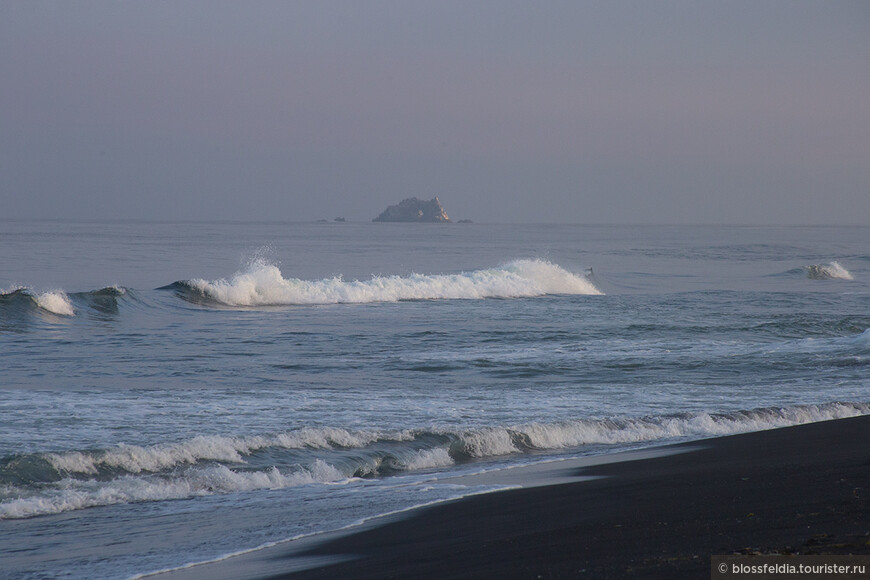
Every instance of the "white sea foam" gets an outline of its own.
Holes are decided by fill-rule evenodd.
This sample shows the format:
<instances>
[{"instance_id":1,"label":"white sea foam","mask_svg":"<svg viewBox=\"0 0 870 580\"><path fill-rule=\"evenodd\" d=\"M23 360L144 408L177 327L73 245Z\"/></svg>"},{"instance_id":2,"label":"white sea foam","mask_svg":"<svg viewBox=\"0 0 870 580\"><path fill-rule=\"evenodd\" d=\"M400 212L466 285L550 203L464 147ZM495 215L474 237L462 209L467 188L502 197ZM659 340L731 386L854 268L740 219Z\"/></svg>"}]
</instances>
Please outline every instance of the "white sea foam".
<instances>
[{"instance_id":1,"label":"white sea foam","mask_svg":"<svg viewBox=\"0 0 870 580\"><path fill-rule=\"evenodd\" d=\"M339 277L314 281L284 278L278 267L258 259L246 271L237 273L229 280L208 281L200 279L190 280L189 285L213 299L225 304L235 306L287 305L390 302L404 300L506 298L539 296L549 294L601 294L584 276L569 272L557 265L543 260L518 260L497 268L458 274L443 275L377 276L365 281L346 281Z\"/></svg>"},{"instance_id":2,"label":"white sea foam","mask_svg":"<svg viewBox=\"0 0 870 580\"><path fill-rule=\"evenodd\" d=\"M42 309L55 314L66 316L75 316L75 311L68 297L64 291L60 290L54 290L38 294L34 298L38 306Z\"/></svg>"},{"instance_id":3,"label":"white sea foam","mask_svg":"<svg viewBox=\"0 0 870 580\"><path fill-rule=\"evenodd\" d=\"M811 265L806 268L808 277L812 279L822 280L827 279L854 280L852 274L837 261L833 261L827 264Z\"/></svg>"},{"instance_id":4,"label":"white sea foam","mask_svg":"<svg viewBox=\"0 0 870 580\"><path fill-rule=\"evenodd\" d=\"M532 423L507 427L489 427L458 432L447 430L438 432L454 441L448 449L438 447L416 451L412 459L402 461L407 469L447 466L454 463L450 453L481 458L507 455L529 449L558 449L593 444L623 444L681 437L698 437L724 435L853 416L870 413L870 405L859 403L828 403L828 404L752 410L722 414L697 414L635 418L583 419L553 423ZM132 474L155 473L204 461L245 464L247 455L266 448L305 449L362 448L378 440L411 441L416 437L413 431L351 431L335 428L307 428L266 436L231 437L219 436L200 436L176 443L147 446L122 445L102 451L50 453L42 455L55 469L64 474L97 475L101 469L119 470Z\"/></svg>"},{"instance_id":5,"label":"white sea foam","mask_svg":"<svg viewBox=\"0 0 870 580\"><path fill-rule=\"evenodd\" d=\"M339 429L311 429L265 437L199 437L179 444L148 447L123 446L106 452L49 454L45 456L57 470L80 475L32 488L6 486L0 489L0 519L22 518L113 504L188 498L195 496L267 489L277 489L307 484L346 482L359 465L345 465L342 470L319 458L304 466L273 467L257 470L241 470L222 465L195 463L202 459L242 462L246 453L271 446L291 448L333 448L338 438L346 447L362 447L377 440L405 441L415 439L412 431L383 434L372 432L359 434ZM414 451L398 461L404 470L450 467L459 456L482 458L501 456L533 450L542 451L581 447L587 445L623 445L683 438L691 439L733 434L870 414L870 403L827 403L779 408L768 408L717 414L700 413L634 418L584 419L554 423L535 423L506 427L491 427L464 431L446 430L438 432L453 442ZM79 477L97 474L100 467L121 468L129 473L110 479Z\"/></svg>"},{"instance_id":6,"label":"white sea foam","mask_svg":"<svg viewBox=\"0 0 870 580\"><path fill-rule=\"evenodd\" d=\"M22 291L26 291L26 287L16 284L12 284L11 286L4 288L0 289L0 296L4 296L11 295L17 292Z\"/></svg>"},{"instance_id":7,"label":"white sea foam","mask_svg":"<svg viewBox=\"0 0 870 580\"><path fill-rule=\"evenodd\" d=\"M245 456L259 450L271 447L289 449L316 448L327 449L336 447L359 448L381 439L400 441L414 437L410 432L349 431L344 429L328 428L306 428L295 431L266 436L231 437L221 436L198 436L185 441L149 446L123 445L110 449L90 452L71 451L45 454L44 458L57 470L63 473L94 475L102 468L120 470L130 473L156 472L182 465L191 465L201 461L216 461L245 464Z\"/></svg>"},{"instance_id":8,"label":"white sea foam","mask_svg":"<svg viewBox=\"0 0 870 580\"><path fill-rule=\"evenodd\" d=\"M502 428L487 428L473 431L462 434L459 446L454 445L454 447L472 457L484 457L505 455L518 452L519 448L515 444L508 429Z\"/></svg>"},{"instance_id":9,"label":"white sea foam","mask_svg":"<svg viewBox=\"0 0 870 580\"><path fill-rule=\"evenodd\" d=\"M116 448L94 452L71 452L46 454L45 458L56 470L67 473L97 474L100 467L121 469L130 473L155 472L183 464L192 464L202 460L207 460L244 463L242 454L249 453L256 448L255 438L235 438L215 436L202 436L181 443L158 445L147 447L128 445L121 445Z\"/></svg>"},{"instance_id":10,"label":"white sea foam","mask_svg":"<svg viewBox=\"0 0 870 580\"><path fill-rule=\"evenodd\" d=\"M0 501L0 519L17 519L116 504L149 501L158 501L189 498L198 496L265 489L278 489L315 483L329 483L347 480L346 476L334 467L318 459L308 468L285 474L274 467L261 471L236 471L222 465L188 469L175 473L168 477L128 475L107 481L67 478L46 489L42 489L31 495Z\"/></svg>"},{"instance_id":11,"label":"white sea foam","mask_svg":"<svg viewBox=\"0 0 870 580\"><path fill-rule=\"evenodd\" d=\"M449 454L449 450L442 448L437 448L433 449L426 449L418 451L411 459L406 462L406 469L413 470L451 466L455 463L453 459Z\"/></svg>"},{"instance_id":12,"label":"white sea foam","mask_svg":"<svg viewBox=\"0 0 870 580\"><path fill-rule=\"evenodd\" d=\"M412 459L404 461L406 468L413 469L450 465L453 460L448 452L473 457L493 457L520 452L525 448L547 450L593 444L621 444L679 437L724 435L855 416L870 413L870 405L862 403L826 403L828 404L752 410L721 414L697 414L634 418L584 419L554 423L531 423L506 427L488 427L460 432L443 430L438 433L454 440L449 449L435 448L416 451ZM132 474L159 472L204 461L245 464L247 455L266 448L307 449L362 448L378 440L409 441L415 439L414 431L351 431L335 428L308 428L271 435L255 435L246 437L200 436L184 441L150 446L124 445L105 450L85 452L44 453L43 458L62 474L97 475L101 469L119 470Z\"/></svg>"},{"instance_id":13,"label":"white sea foam","mask_svg":"<svg viewBox=\"0 0 870 580\"><path fill-rule=\"evenodd\" d=\"M689 415L568 421L551 424L533 423L507 428L488 428L464 433L453 447L472 457L498 456L521 452L524 448L542 450L567 448L598 444L626 444L686 437L710 437L764 430L794 425L870 414L870 404L858 403L830 403L826 404L752 410L721 414L702 413Z\"/></svg>"}]
</instances>

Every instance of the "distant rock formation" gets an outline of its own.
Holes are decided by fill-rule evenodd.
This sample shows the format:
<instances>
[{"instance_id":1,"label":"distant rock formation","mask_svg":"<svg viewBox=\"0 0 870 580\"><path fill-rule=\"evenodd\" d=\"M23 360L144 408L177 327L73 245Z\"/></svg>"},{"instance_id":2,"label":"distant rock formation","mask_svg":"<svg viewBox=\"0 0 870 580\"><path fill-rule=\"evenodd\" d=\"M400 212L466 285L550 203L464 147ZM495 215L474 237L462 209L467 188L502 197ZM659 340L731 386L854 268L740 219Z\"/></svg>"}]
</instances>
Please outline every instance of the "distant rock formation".
<instances>
[{"instance_id":1,"label":"distant rock formation","mask_svg":"<svg viewBox=\"0 0 870 580\"><path fill-rule=\"evenodd\" d=\"M409 222L432 223L446 223L451 221L444 209L441 205L438 196L428 201L420 200L415 197L403 200L398 204L387 207L379 216L373 219L374 222Z\"/></svg>"}]
</instances>

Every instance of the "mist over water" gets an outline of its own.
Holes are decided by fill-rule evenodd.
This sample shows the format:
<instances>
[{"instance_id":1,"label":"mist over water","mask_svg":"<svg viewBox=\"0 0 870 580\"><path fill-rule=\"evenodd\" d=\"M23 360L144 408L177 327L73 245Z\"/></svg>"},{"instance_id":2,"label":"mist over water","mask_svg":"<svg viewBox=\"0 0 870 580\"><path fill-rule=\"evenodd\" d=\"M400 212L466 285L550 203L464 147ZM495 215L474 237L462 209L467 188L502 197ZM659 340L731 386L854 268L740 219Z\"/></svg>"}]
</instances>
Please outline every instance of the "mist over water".
<instances>
[{"instance_id":1,"label":"mist over water","mask_svg":"<svg viewBox=\"0 0 870 580\"><path fill-rule=\"evenodd\" d=\"M119 578L207 559L300 535L338 528L391 511L492 489L442 482L455 474L870 413L870 260L867 228L730 228L352 224L101 224L0 222L4 257L0 280L0 549L11 578L58 576Z\"/></svg>"}]
</instances>

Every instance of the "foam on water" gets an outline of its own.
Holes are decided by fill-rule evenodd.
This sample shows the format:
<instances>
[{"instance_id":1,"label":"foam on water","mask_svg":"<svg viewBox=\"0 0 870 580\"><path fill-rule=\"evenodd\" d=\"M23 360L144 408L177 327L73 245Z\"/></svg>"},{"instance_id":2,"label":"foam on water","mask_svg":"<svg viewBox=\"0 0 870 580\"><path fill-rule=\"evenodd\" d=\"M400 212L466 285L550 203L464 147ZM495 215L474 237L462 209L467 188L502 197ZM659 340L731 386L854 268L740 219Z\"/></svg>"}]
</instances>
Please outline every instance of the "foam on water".
<instances>
[{"instance_id":1,"label":"foam on water","mask_svg":"<svg viewBox=\"0 0 870 580\"><path fill-rule=\"evenodd\" d=\"M0 502L0 519L18 519L95 507L126 503L180 499L206 495L265 489L278 489L314 483L327 483L347 480L347 476L332 466L317 459L310 467L289 473L284 473L274 467L259 471L239 471L220 465L189 469L166 476L125 476L108 481L67 478L48 488L31 495L24 490L12 490L18 497Z\"/></svg>"},{"instance_id":2,"label":"foam on water","mask_svg":"<svg viewBox=\"0 0 870 580\"><path fill-rule=\"evenodd\" d=\"M186 441L151 446L121 445L113 449L85 452L74 451L61 453L49 453L42 456L53 468L62 473L96 475L102 470L120 470L133 474L162 471L181 465L191 465L201 461L216 461L245 464L245 456L262 449L271 448L295 449L312 448L328 449L333 448L361 448L377 440L401 440L413 437L410 433L402 432L383 433L374 431L351 431L335 428L305 428L300 430L267 436L230 437L222 436L199 436Z\"/></svg>"},{"instance_id":3,"label":"foam on water","mask_svg":"<svg viewBox=\"0 0 870 580\"><path fill-rule=\"evenodd\" d=\"M39 307L49 312L60 315L71 316L75 316L75 311L66 293L61 290L55 290L42 293L36 296L36 301Z\"/></svg>"},{"instance_id":4,"label":"foam on water","mask_svg":"<svg viewBox=\"0 0 870 580\"><path fill-rule=\"evenodd\" d=\"M0 291L0 315L5 315L46 312L56 315L72 317L77 315L81 309L90 309L96 312L116 312L119 299L128 295L128 288L115 285L92 291L68 293L60 289L41 291L23 286L15 286L9 289Z\"/></svg>"},{"instance_id":5,"label":"foam on water","mask_svg":"<svg viewBox=\"0 0 870 580\"><path fill-rule=\"evenodd\" d=\"M450 455L448 450L443 448L437 448L433 449L427 449L418 451L406 464L406 468L410 470L427 469L432 468L445 467L455 464L454 460Z\"/></svg>"},{"instance_id":6,"label":"foam on water","mask_svg":"<svg viewBox=\"0 0 870 580\"><path fill-rule=\"evenodd\" d=\"M440 429L387 433L357 433L340 429L312 429L266 437L199 437L178 444L147 447L124 446L106 451L42 455L60 476L35 482L20 457L0 466L0 473L18 482L30 480L32 485L4 483L0 489L0 519L22 518L112 504L187 498L205 495L340 482L363 476L379 476L381 468L387 473L449 467L456 462L521 453L575 448L580 452L585 445L621 445L726 435L869 414L869 403L830 403L779 408L765 408L725 413L688 413L642 417L587 418L553 423L532 423L514 426L498 426L469 430ZM306 460L302 466L294 460L256 468L245 468L245 455L264 448L325 449L326 456ZM389 441L393 451L387 453L375 443ZM356 449L351 458L341 449ZM238 464L234 468L214 461ZM336 456L328 453L337 448Z\"/></svg>"},{"instance_id":7,"label":"foam on water","mask_svg":"<svg viewBox=\"0 0 870 580\"><path fill-rule=\"evenodd\" d=\"M262 260L255 260L245 271L237 273L230 279L211 281L196 279L186 282L187 286L220 303L232 306L294 305L317 304L391 302L406 300L508 298L539 296L549 294L601 294L585 276L572 273L545 260L517 260L497 268L447 275L376 276L364 281L346 281L339 277L314 281L284 278L278 267Z\"/></svg>"},{"instance_id":8,"label":"foam on water","mask_svg":"<svg viewBox=\"0 0 870 580\"><path fill-rule=\"evenodd\" d=\"M39 308L47 312L58 315L67 316L75 316L75 310L67 294L62 290L58 289L41 292L35 292L25 287L14 287L0 292L0 297L7 298L24 297L25 300L31 300Z\"/></svg>"},{"instance_id":9,"label":"foam on water","mask_svg":"<svg viewBox=\"0 0 870 580\"><path fill-rule=\"evenodd\" d=\"M833 279L850 280L854 279L851 273L837 261L833 261L827 264L819 264L806 267L807 275L810 279L821 280Z\"/></svg>"},{"instance_id":10,"label":"foam on water","mask_svg":"<svg viewBox=\"0 0 870 580\"><path fill-rule=\"evenodd\" d=\"M505 428L485 428L464 433L451 444L451 455L478 458L505 455L531 450L561 449L599 444L613 445L648 442L678 438L720 436L834 419L870 414L870 403L828 403L821 405L806 405L782 408L769 408L718 414L701 413L629 418L581 419L550 424L533 423Z\"/></svg>"}]
</instances>

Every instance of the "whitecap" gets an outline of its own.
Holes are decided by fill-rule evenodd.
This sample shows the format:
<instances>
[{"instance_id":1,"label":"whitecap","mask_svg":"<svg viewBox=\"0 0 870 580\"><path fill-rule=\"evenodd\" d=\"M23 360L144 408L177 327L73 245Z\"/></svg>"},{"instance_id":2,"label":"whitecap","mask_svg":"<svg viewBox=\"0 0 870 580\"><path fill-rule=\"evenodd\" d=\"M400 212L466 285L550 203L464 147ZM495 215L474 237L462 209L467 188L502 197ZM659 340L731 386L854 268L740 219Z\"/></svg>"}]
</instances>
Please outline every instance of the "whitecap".
<instances>
[{"instance_id":1,"label":"whitecap","mask_svg":"<svg viewBox=\"0 0 870 580\"><path fill-rule=\"evenodd\" d=\"M862 403L828 403L820 405L805 405L781 408L769 408L723 413L702 413L634 418L618 418L594 420L584 419L550 424L534 423L511 427L510 431L515 432L514 440L521 440L528 448L542 450L568 448L594 444L617 444L636 443L684 437L704 437L719 436L777 428L808 423L870 414L870 405ZM484 451L480 446L470 445L471 449L476 452ZM496 455L509 451L505 448L496 450ZM480 437L474 433L471 439L476 440Z\"/></svg>"},{"instance_id":2,"label":"whitecap","mask_svg":"<svg viewBox=\"0 0 870 580\"><path fill-rule=\"evenodd\" d=\"M64 291L60 290L54 290L41 293L35 296L35 301L40 308L51 313L66 316L75 316L75 311L68 297Z\"/></svg>"},{"instance_id":3,"label":"whitecap","mask_svg":"<svg viewBox=\"0 0 870 580\"><path fill-rule=\"evenodd\" d=\"M368 280L345 281L340 277L317 280L303 280L284 277L277 266L257 259L245 271L237 273L231 278L212 281L197 279L187 282L188 286L221 303L232 306L296 305L321 304L388 302L408 300L507 298L530 297L552 294L568 294L591 295L602 293L584 276L572 273L553 263L543 260L517 260L496 268L453 274L394 276L375 276Z\"/></svg>"},{"instance_id":4,"label":"whitecap","mask_svg":"<svg viewBox=\"0 0 870 580\"><path fill-rule=\"evenodd\" d=\"M854 279L851 273L837 261L833 261L827 264L819 264L806 267L807 275L810 279L819 280L835 279L846 280L852 280Z\"/></svg>"},{"instance_id":5,"label":"whitecap","mask_svg":"<svg viewBox=\"0 0 870 580\"><path fill-rule=\"evenodd\" d=\"M426 449L417 451L412 458L406 461L405 466L408 470L413 470L426 469L450 466L454 464L454 460L450 455L448 450L443 448L435 448L433 449Z\"/></svg>"},{"instance_id":6,"label":"whitecap","mask_svg":"<svg viewBox=\"0 0 870 580\"><path fill-rule=\"evenodd\" d=\"M200 437L178 443L148 447L122 446L101 452L72 452L42 455L61 473L62 479L27 488L10 486L0 487L0 520L27 517L122 503L190 498L196 496L282 488L312 484L333 484L354 481L354 473L362 471L358 460L340 468L318 457L305 465L274 466L251 470L244 464L245 454L270 446L291 447L338 448L337 439L348 446L359 447L377 440L409 441L429 433L445 437L451 442L399 454L394 464L406 471L447 467L464 458L486 458L528 452L581 448L588 445L622 445L681 439L698 439L870 414L870 403L833 402L824 404L766 408L718 413L685 413L639 417L586 418L549 423L535 423L464 430L404 431L391 433L355 432L331 428L302 430L270 436L232 437ZM99 470L106 467L127 472L107 480L102 477L81 478L100 474ZM204 459L238 462L236 466L197 462ZM377 474L376 465L365 474Z\"/></svg>"},{"instance_id":7,"label":"whitecap","mask_svg":"<svg viewBox=\"0 0 870 580\"><path fill-rule=\"evenodd\" d=\"M67 478L27 495L20 489L20 496L0 501L0 519L17 519L117 504L190 498L198 496L291 487L319 483L333 483L349 479L341 471L318 458L309 466L286 474L275 467L257 471L237 471L223 465L213 465L174 472L169 476L141 475L127 475L107 481Z\"/></svg>"},{"instance_id":8,"label":"whitecap","mask_svg":"<svg viewBox=\"0 0 870 580\"><path fill-rule=\"evenodd\" d=\"M242 464L246 462L245 457L259 450L270 448L296 449L311 448L327 449L336 448L360 448L380 439L398 441L411 440L414 434L409 431L384 432L374 431L351 431L339 428L323 427L319 428L307 428L270 435L255 435L243 437L232 437L216 435L196 437L183 441L145 446L123 444L107 449L87 452L73 451L43 454L43 458L56 470L64 474L75 473L95 476L102 469L119 470L134 474L145 472L159 472L183 465L192 465L202 461L215 461Z\"/></svg>"}]
</instances>

